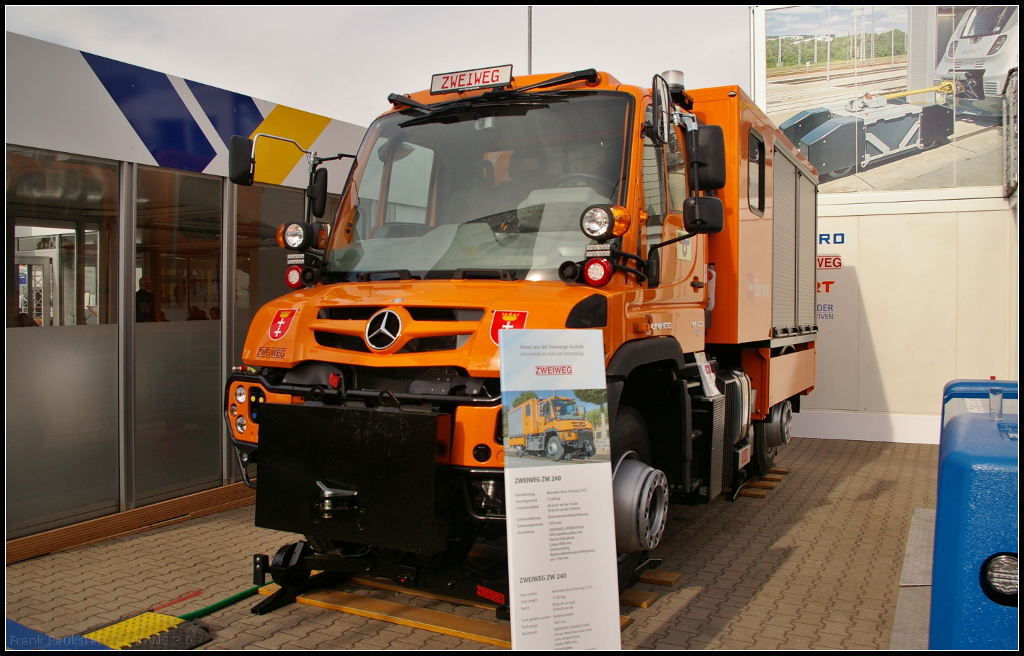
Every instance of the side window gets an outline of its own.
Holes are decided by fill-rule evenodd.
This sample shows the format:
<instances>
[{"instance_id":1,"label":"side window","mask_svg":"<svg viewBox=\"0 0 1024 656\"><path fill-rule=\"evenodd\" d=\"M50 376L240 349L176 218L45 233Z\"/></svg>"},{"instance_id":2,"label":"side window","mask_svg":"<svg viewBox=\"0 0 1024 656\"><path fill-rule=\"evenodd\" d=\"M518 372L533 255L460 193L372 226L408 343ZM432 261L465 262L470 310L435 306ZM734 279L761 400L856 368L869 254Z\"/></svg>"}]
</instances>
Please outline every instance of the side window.
<instances>
[{"instance_id":1,"label":"side window","mask_svg":"<svg viewBox=\"0 0 1024 656\"><path fill-rule=\"evenodd\" d=\"M525 415L527 416L531 416L531 406L529 405L527 405L525 411Z\"/></svg>"},{"instance_id":2,"label":"side window","mask_svg":"<svg viewBox=\"0 0 1024 656\"><path fill-rule=\"evenodd\" d=\"M763 213L765 206L765 143L758 133L751 129L749 134L748 153L748 200L750 209L759 214Z\"/></svg>"},{"instance_id":3,"label":"side window","mask_svg":"<svg viewBox=\"0 0 1024 656\"><path fill-rule=\"evenodd\" d=\"M672 210L681 211L683 207L683 203L688 194L685 157L679 139L678 128L673 127L669 132L669 142L666 149L667 171L667 176L669 196L669 205Z\"/></svg>"},{"instance_id":4,"label":"side window","mask_svg":"<svg viewBox=\"0 0 1024 656\"><path fill-rule=\"evenodd\" d=\"M645 211L649 214L648 225L660 225L664 214L662 174L663 170L659 150L648 136L644 136L642 172ZM651 121L651 110L648 106L647 113L647 120Z\"/></svg>"},{"instance_id":5,"label":"side window","mask_svg":"<svg viewBox=\"0 0 1024 656\"><path fill-rule=\"evenodd\" d=\"M377 221L377 209L381 192L381 184L384 166L383 159L377 156L369 156L359 179L354 221L359 239L365 239ZM381 148L386 150L387 140L379 137L373 147L373 153L382 152Z\"/></svg>"}]
</instances>

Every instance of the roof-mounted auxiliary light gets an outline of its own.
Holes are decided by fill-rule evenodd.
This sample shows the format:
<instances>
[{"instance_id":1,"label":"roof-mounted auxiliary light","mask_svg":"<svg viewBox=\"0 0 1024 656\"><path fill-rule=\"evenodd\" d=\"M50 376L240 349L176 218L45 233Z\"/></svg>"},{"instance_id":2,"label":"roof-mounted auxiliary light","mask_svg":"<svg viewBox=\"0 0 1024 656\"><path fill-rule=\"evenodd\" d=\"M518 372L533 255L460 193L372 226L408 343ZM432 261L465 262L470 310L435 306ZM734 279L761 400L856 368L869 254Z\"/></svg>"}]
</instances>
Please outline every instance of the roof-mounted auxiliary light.
<instances>
[{"instance_id":1,"label":"roof-mounted auxiliary light","mask_svg":"<svg viewBox=\"0 0 1024 656\"><path fill-rule=\"evenodd\" d=\"M607 205L592 205L585 209L581 216L580 225L582 232L588 237L597 241L602 242L614 237L622 236L628 231L631 221L628 211L624 207Z\"/></svg>"},{"instance_id":2,"label":"roof-mounted auxiliary light","mask_svg":"<svg viewBox=\"0 0 1024 656\"><path fill-rule=\"evenodd\" d=\"M279 227L277 233L277 242L279 246L288 250L299 251L305 250L314 243L315 237L313 227L309 223L297 222L286 222Z\"/></svg>"}]
</instances>

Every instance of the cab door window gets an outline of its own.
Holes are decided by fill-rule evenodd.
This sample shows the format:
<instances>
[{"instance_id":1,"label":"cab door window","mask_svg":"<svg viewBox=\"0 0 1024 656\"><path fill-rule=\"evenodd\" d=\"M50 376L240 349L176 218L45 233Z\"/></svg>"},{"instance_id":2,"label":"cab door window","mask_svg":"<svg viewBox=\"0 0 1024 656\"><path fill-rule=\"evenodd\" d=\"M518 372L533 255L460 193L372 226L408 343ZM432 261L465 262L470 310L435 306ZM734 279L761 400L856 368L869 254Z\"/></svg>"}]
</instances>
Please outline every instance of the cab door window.
<instances>
[{"instance_id":1,"label":"cab door window","mask_svg":"<svg viewBox=\"0 0 1024 656\"><path fill-rule=\"evenodd\" d=\"M669 141L665 149L667 180L670 207L673 212L682 212L683 203L688 194L686 163L683 149L681 143L678 127L673 126L669 133Z\"/></svg>"},{"instance_id":2,"label":"cab door window","mask_svg":"<svg viewBox=\"0 0 1024 656\"><path fill-rule=\"evenodd\" d=\"M644 209L648 215L648 226L660 225L664 215L664 182L663 177L665 169L662 149L656 146L653 140L645 134L643 141L642 179L644 195ZM647 106L646 117L649 123L652 119L651 107Z\"/></svg>"}]
</instances>

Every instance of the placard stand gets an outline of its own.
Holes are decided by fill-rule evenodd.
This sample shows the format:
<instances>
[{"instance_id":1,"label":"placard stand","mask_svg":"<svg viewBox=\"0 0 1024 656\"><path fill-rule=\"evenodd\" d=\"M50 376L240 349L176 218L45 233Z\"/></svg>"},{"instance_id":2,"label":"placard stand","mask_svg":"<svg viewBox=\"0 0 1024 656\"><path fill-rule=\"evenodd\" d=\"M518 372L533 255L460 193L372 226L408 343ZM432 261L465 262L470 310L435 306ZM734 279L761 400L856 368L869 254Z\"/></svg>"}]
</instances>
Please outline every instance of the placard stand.
<instances>
[{"instance_id":1,"label":"placard stand","mask_svg":"<svg viewBox=\"0 0 1024 656\"><path fill-rule=\"evenodd\" d=\"M500 330L500 347L505 459L505 488L508 546L512 645L514 649L621 649L610 449L608 443L603 338L601 330Z\"/></svg>"}]
</instances>

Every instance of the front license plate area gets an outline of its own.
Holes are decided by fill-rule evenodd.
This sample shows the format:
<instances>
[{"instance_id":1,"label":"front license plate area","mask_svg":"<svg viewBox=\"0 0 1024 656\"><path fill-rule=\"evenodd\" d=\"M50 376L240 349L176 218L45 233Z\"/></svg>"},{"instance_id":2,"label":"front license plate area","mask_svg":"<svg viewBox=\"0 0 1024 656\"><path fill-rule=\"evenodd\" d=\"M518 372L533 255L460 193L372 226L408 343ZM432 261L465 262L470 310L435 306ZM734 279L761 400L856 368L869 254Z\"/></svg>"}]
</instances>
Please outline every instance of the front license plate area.
<instances>
[{"instance_id":1,"label":"front license plate area","mask_svg":"<svg viewBox=\"0 0 1024 656\"><path fill-rule=\"evenodd\" d=\"M261 407L259 442L259 473L257 485L256 524L261 527L405 551L429 554L444 550L447 540L447 520L451 491L446 469L436 464L439 424L447 427L449 415L430 413L407 413L369 409L266 404ZM357 491L355 499L338 503L325 519L318 480L330 488Z\"/></svg>"}]
</instances>

